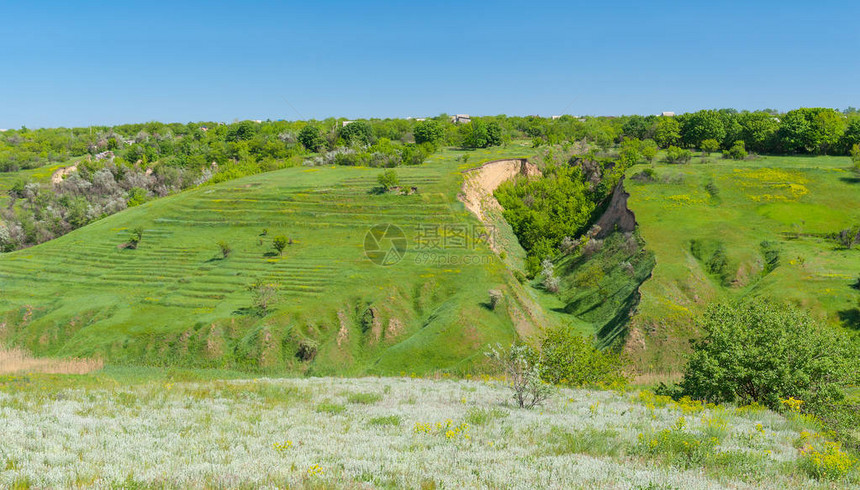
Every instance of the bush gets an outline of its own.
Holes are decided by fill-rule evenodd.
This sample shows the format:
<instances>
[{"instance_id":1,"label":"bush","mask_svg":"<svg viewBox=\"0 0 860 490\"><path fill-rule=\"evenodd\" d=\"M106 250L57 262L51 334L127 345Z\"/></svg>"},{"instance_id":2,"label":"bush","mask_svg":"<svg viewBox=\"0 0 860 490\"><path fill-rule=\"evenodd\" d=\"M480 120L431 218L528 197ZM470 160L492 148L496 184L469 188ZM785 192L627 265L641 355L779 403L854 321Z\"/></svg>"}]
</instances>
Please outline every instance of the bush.
<instances>
[{"instance_id":1,"label":"bush","mask_svg":"<svg viewBox=\"0 0 860 490\"><path fill-rule=\"evenodd\" d=\"M705 337L693 343L693 351L688 360L680 386L681 392L693 398L716 403L761 404L775 410L780 407L780 401L791 397L804 401L804 407L814 412L844 399L844 388L857 380L857 373L851 368L859 361L848 340L838 332L825 326L819 326L805 313L793 307L757 301L734 305L720 304L710 306L698 324Z\"/></svg>"},{"instance_id":2,"label":"bush","mask_svg":"<svg viewBox=\"0 0 860 490\"><path fill-rule=\"evenodd\" d=\"M541 366L538 361L538 356L530 346L519 344L512 344L507 350L498 345L486 353L487 357L505 374L512 390L514 400L520 408L532 408L546 400L552 391L550 387L543 382Z\"/></svg>"},{"instance_id":3,"label":"bush","mask_svg":"<svg viewBox=\"0 0 860 490\"><path fill-rule=\"evenodd\" d=\"M684 149L674 146L670 146L666 151L666 162L672 164L685 164L690 161L692 157L692 153L688 150Z\"/></svg>"},{"instance_id":4,"label":"bush","mask_svg":"<svg viewBox=\"0 0 860 490\"><path fill-rule=\"evenodd\" d=\"M734 160L741 160L745 159L748 155L746 150L744 141L740 140L735 142L731 148L725 153L724 158L730 158Z\"/></svg>"},{"instance_id":5,"label":"bush","mask_svg":"<svg viewBox=\"0 0 860 490\"><path fill-rule=\"evenodd\" d=\"M142 227L135 227L132 231L128 241L125 248L135 249L137 248L142 239L143 234L144 230Z\"/></svg>"},{"instance_id":6,"label":"bush","mask_svg":"<svg viewBox=\"0 0 860 490\"><path fill-rule=\"evenodd\" d=\"M626 383L626 377L622 369L622 363L619 355L597 349L591 340L581 335L570 327L556 327L546 331L541 341L542 379L550 383L578 387L589 383L602 384Z\"/></svg>"},{"instance_id":7,"label":"bush","mask_svg":"<svg viewBox=\"0 0 860 490\"><path fill-rule=\"evenodd\" d=\"M232 253L232 249L229 244L225 241L221 240L217 242L222 258L226 258Z\"/></svg>"},{"instance_id":8,"label":"bush","mask_svg":"<svg viewBox=\"0 0 860 490\"><path fill-rule=\"evenodd\" d=\"M560 281L554 274L554 265L550 259L544 259L541 264L542 285L544 286L544 289L552 293L556 293L559 291Z\"/></svg>"},{"instance_id":9,"label":"bush","mask_svg":"<svg viewBox=\"0 0 860 490\"><path fill-rule=\"evenodd\" d=\"M320 132L319 127L308 125L304 127L299 132L298 140L309 151L318 152L325 144L325 140Z\"/></svg>"},{"instance_id":10,"label":"bush","mask_svg":"<svg viewBox=\"0 0 860 490\"><path fill-rule=\"evenodd\" d=\"M283 251L286 247L289 242L288 238L282 235L274 237L272 245L273 247L279 255L283 253Z\"/></svg>"},{"instance_id":11,"label":"bush","mask_svg":"<svg viewBox=\"0 0 860 490\"><path fill-rule=\"evenodd\" d=\"M378 175L377 179L378 183L383 189L387 191L394 187L399 186L399 178L395 170L387 170Z\"/></svg>"},{"instance_id":12,"label":"bush","mask_svg":"<svg viewBox=\"0 0 860 490\"><path fill-rule=\"evenodd\" d=\"M489 294L489 304L490 310L495 310L498 305L499 305L503 298L503 293L499 290L490 290L488 294Z\"/></svg>"},{"instance_id":13,"label":"bush","mask_svg":"<svg viewBox=\"0 0 860 490\"><path fill-rule=\"evenodd\" d=\"M700 144L700 148L704 154L709 155L714 152L718 151L720 147L720 143L715 139L705 139Z\"/></svg>"}]
</instances>

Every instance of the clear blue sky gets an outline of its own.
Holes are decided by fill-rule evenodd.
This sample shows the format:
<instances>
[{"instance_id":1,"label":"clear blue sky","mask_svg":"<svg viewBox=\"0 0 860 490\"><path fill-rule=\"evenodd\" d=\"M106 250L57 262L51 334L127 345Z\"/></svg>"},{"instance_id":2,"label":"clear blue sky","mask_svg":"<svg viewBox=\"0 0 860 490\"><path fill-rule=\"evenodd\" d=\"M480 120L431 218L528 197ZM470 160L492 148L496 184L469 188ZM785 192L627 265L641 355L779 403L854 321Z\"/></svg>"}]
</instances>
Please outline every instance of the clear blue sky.
<instances>
[{"instance_id":1,"label":"clear blue sky","mask_svg":"<svg viewBox=\"0 0 860 490\"><path fill-rule=\"evenodd\" d=\"M296 2L99 2L37 1L0 3L0 128L63 126L133 122L342 117L402 117L453 113L526 115L578 114L609 115L693 110L716 107L792 109L799 106L860 107L860 2L853 1L602 1L519 2L309 1Z\"/></svg>"}]
</instances>

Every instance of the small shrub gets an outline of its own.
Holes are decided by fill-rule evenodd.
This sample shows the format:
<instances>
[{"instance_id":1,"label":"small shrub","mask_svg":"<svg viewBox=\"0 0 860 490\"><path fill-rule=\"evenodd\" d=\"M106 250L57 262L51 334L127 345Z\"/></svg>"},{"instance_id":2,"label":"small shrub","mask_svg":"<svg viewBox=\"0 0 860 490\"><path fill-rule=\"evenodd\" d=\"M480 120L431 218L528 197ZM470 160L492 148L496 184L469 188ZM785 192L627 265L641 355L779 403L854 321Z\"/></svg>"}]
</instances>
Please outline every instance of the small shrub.
<instances>
[{"instance_id":1,"label":"small shrub","mask_svg":"<svg viewBox=\"0 0 860 490\"><path fill-rule=\"evenodd\" d=\"M495 310L503 298L503 293L499 290L489 290L489 306L491 310Z\"/></svg>"},{"instance_id":2,"label":"small shrub","mask_svg":"<svg viewBox=\"0 0 860 490\"><path fill-rule=\"evenodd\" d=\"M512 390L514 400L520 408L532 408L546 400L552 391L549 385L545 384L542 379L542 370L537 355L529 346L521 344L512 344L507 350L498 345L485 354L506 376Z\"/></svg>"},{"instance_id":3,"label":"small shrub","mask_svg":"<svg viewBox=\"0 0 860 490\"><path fill-rule=\"evenodd\" d=\"M380 186L386 191L390 190L391 188L399 185L399 178L395 170L387 170L378 175L377 180Z\"/></svg>"},{"instance_id":4,"label":"small shrub","mask_svg":"<svg viewBox=\"0 0 860 490\"><path fill-rule=\"evenodd\" d=\"M735 160L742 160L746 158L748 154L745 148L745 143L741 140L737 140L733 145L724 155L725 158L729 158Z\"/></svg>"},{"instance_id":5,"label":"small shrub","mask_svg":"<svg viewBox=\"0 0 860 490\"><path fill-rule=\"evenodd\" d=\"M692 158L692 153L688 150L684 149L674 146L670 146L666 151L666 162L672 164L684 164L688 163Z\"/></svg>"},{"instance_id":6,"label":"small shrub","mask_svg":"<svg viewBox=\"0 0 860 490\"><path fill-rule=\"evenodd\" d=\"M134 249L138 248L140 242L141 242L144 231L143 227L135 227L132 231L128 241L125 248Z\"/></svg>"},{"instance_id":7,"label":"small shrub","mask_svg":"<svg viewBox=\"0 0 860 490\"><path fill-rule=\"evenodd\" d=\"M283 251L286 247L289 242L286 236L280 235L273 239L272 245L274 249L278 255L282 255Z\"/></svg>"},{"instance_id":8,"label":"small shrub","mask_svg":"<svg viewBox=\"0 0 860 490\"><path fill-rule=\"evenodd\" d=\"M248 290L252 293L254 307L262 314L266 314L271 306L277 300L277 285L260 280L248 286Z\"/></svg>"},{"instance_id":9,"label":"small shrub","mask_svg":"<svg viewBox=\"0 0 860 490\"><path fill-rule=\"evenodd\" d=\"M226 259L232 253L232 249L229 244L225 241L221 240L217 242L218 247L222 257Z\"/></svg>"},{"instance_id":10,"label":"small shrub","mask_svg":"<svg viewBox=\"0 0 860 490\"><path fill-rule=\"evenodd\" d=\"M591 340L581 335L569 327L556 327L546 331L541 341L542 379L548 383L579 387L587 383L600 384L621 384L626 383L626 377L622 369L621 357L616 354L602 351L596 348Z\"/></svg>"}]
</instances>

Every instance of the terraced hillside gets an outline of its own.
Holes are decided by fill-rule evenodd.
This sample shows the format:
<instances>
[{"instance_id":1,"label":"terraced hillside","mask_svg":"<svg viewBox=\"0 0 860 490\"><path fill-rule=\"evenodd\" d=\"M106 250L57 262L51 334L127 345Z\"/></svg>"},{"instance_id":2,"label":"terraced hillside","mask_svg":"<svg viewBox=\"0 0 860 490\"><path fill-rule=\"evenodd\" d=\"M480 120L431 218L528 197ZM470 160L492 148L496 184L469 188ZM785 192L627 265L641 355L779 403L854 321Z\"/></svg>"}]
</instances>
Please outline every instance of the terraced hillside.
<instances>
[{"instance_id":1,"label":"terraced hillside","mask_svg":"<svg viewBox=\"0 0 860 490\"><path fill-rule=\"evenodd\" d=\"M675 366L687 346L686 339L696 335L692 328L694 318L710 301L745 296L764 296L797 303L829 324L855 330L860 328L860 293L854 285L860 275L860 248L846 249L826 236L860 224L860 180L848 170L851 161L844 157L765 157L741 162L712 158L704 165L698 157L689 165L656 164L652 177L642 173L647 167L641 164L629 170L626 187L630 193L629 206L635 212L646 247L655 254L656 264L652 277L641 286L641 301L630 332L629 347L636 352L642 367Z\"/></svg>"},{"instance_id":2,"label":"terraced hillside","mask_svg":"<svg viewBox=\"0 0 860 490\"><path fill-rule=\"evenodd\" d=\"M457 199L463 169L495 158L529 155L529 148L515 147L470 153L470 164L458 164L456 152L442 153L423 166L398 168L401 187L418 191L409 195L375 192L378 168L291 168L197 189L133 208L36 247L0 256L0 311L4 312L0 337L4 344L24 346L37 354L67 356L101 356L111 361L202 367L240 367L275 370L312 370L316 372L422 372L436 368L467 369L485 342L510 340L517 330L526 335L534 330L539 315L510 273L481 240L471 241L485 231ZM396 225L410 243L401 261L389 266L377 265L365 256L365 235L376 225ZM278 300L265 313L255 306L250 284L276 284ZM492 310L487 303L489 289L506 290L504 305ZM136 227L144 228L137 250L123 247ZM291 241L282 254L275 253L271 243L279 235ZM223 259L216 242L225 240L234 251Z\"/></svg>"}]
</instances>

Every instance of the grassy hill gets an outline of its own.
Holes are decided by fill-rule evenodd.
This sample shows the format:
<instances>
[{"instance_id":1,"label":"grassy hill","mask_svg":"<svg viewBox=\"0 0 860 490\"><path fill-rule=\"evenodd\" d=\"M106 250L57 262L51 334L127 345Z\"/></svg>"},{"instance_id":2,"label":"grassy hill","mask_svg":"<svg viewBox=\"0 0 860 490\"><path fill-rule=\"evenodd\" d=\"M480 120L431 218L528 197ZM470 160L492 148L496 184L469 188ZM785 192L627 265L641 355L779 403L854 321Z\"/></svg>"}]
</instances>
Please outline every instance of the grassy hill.
<instances>
[{"instance_id":1,"label":"grassy hill","mask_svg":"<svg viewBox=\"0 0 860 490\"><path fill-rule=\"evenodd\" d=\"M846 250L825 236L860 223L860 180L847 170L851 163L846 157L765 157L743 161L723 160L716 156L703 165L698 157L689 165L656 164L652 178L641 174L647 167L641 164L629 170L625 185L630 194L629 207L635 212L646 247L655 254L656 264L652 276L640 289L642 297L629 337L643 367L675 366L689 338L695 334L691 327L693 319L710 301L747 296L766 296L799 304L827 323L857 330L859 292L851 287L860 274L860 249Z\"/></svg>"},{"instance_id":2,"label":"grassy hill","mask_svg":"<svg viewBox=\"0 0 860 490\"><path fill-rule=\"evenodd\" d=\"M374 192L379 169L347 167L308 167L287 169L200 188L124 211L40 246L0 256L0 342L21 346L43 356L102 356L113 363L220 367L348 373L371 372L423 372L435 369L468 369L486 342L512 340L516 330L526 334L535 329L539 315L520 286L485 244L463 245L454 234L480 232L477 220L457 200L463 170L493 159L532 154L527 146L468 152L468 165L458 158L463 152L442 151L423 166L397 168L402 188L418 188L413 195ZM364 253L366 233L377 224L392 224L402 229L410 245L401 261L388 267L374 264ZM260 281L278 285L277 303L265 316L256 309L248 286ZM506 290L505 303L493 312L487 305L489 289ZM144 228L138 249L121 248L136 227ZM272 239L282 235L292 240L280 256L272 250ZM222 259L216 242L227 241L234 253ZM447 245L430 243L437 232Z\"/></svg>"}]
</instances>

